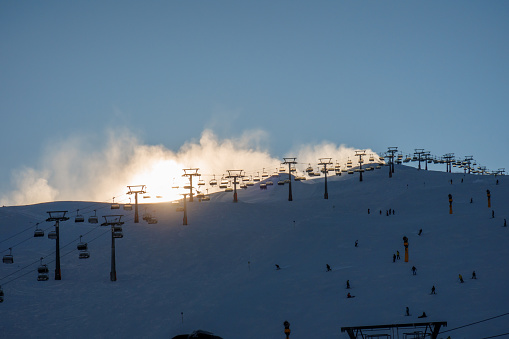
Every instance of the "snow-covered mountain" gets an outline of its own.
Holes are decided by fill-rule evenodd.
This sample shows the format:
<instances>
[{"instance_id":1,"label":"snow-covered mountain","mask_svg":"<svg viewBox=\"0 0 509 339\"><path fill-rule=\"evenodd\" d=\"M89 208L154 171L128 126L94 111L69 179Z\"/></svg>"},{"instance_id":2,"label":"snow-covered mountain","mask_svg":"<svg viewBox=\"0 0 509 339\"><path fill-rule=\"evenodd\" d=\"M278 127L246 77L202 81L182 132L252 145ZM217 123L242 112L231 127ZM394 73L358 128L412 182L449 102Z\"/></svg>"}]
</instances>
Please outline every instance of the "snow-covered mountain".
<instances>
[{"instance_id":1,"label":"snow-covered mountain","mask_svg":"<svg viewBox=\"0 0 509 339\"><path fill-rule=\"evenodd\" d=\"M0 338L168 338L202 328L224 338L284 338L283 321L291 322L292 338L347 338L341 327L419 322L418 316L425 312L429 316L423 321L447 321L438 338L484 338L509 332L509 271L509 228L504 226L504 219L509 217L509 183L504 176L486 176L426 171L399 165L391 179L387 167L365 173L361 183L357 174L328 177L328 200L324 199L324 178L292 183L293 201L288 201L288 184L268 186L267 190L259 190L259 184L238 192L239 203L232 203L233 194L228 192L214 193L209 201L188 203L188 226L183 225L183 214L175 204L167 203L140 206L140 223L133 223L133 211L111 210L110 205L91 202L61 202L0 208L0 249L5 256L11 246L14 264L0 264L0 284L5 295L0 307ZM123 237L115 240L117 282L110 281L111 238L110 228L87 223L87 218L95 213L100 217L110 214L124 214ZM45 235L53 228L46 211L68 210L70 219L60 223L62 280L54 281L55 241ZM49 281L36 281L40 257L50 268ZM77 245L80 234L90 250L90 259L78 259ZM404 261L403 236L409 237L409 262ZM156 225L141 220L143 213L150 213L159 220ZM44 237L32 237L37 224L46 231ZM74 223L77 208L85 218L85 223ZM449 214L448 193L453 196L453 214ZM393 256L398 250L402 258L393 262ZM491 208L487 200L487 189L491 191ZM430 295L432 286L436 286L436 295ZM474 270L478 279L470 279ZM348 279L352 289L345 289ZM460 284L459 273L466 281ZM412 315L405 316L406 306ZM463 327L490 318L494 319ZM326 272L327 263L333 270ZM348 292L356 298L346 298Z\"/></svg>"}]
</instances>

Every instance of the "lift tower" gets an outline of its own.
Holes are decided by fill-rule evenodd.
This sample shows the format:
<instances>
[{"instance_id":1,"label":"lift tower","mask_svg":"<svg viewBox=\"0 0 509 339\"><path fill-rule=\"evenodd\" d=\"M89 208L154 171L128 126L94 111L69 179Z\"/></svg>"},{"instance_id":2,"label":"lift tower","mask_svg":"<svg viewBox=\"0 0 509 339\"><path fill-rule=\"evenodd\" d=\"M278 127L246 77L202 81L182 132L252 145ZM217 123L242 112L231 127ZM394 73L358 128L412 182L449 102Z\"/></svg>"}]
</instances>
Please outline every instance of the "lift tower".
<instances>
[{"instance_id":1,"label":"lift tower","mask_svg":"<svg viewBox=\"0 0 509 339\"><path fill-rule=\"evenodd\" d=\"M317 165L324 166L325 182L325 186L324 199L328 199L328 195L327 178L328 169L327 171L327 165L332 165L332 161L330 160L333 158L319 158L320 163Z\"/></svg>"},{"instance_id":2,"label":"lift tower","mask_svg":"<svg viewBox=\"0 0 509 339\"><path fill-rule=\"evenodd\" d=\"M193 176L201 176L198 173L199 168L190 168L188 169L182 169L184 170L184 174L181 176L185 176L189 177L190 184L189 186L190 194L189 192L190 199L189 197L189 202L193 202L193 194L192 190L193 190L192 180Z\"/></svg>"},{"instance_id":3,"label":"lift tower","mask_svg":"<svg viewBox=\"0 0 509 339\"><path fill-rule=\"evenodd\" d=\"M227 178L233 178L234 192L234 196L233 201L234 203L238 202L237 195L237 188L236 190L237 184L237 178L242 177L243 177L243 170L227 170L228 174Z\"/></svg>"},{"instance_id":4,"label":"lift tower","mask_svg":"<svg viewBox=\"0 0 509 339\"><path fill-rule=\"evenodd\" d=\"M123 236L122 230L121 226L125 223L120 221L123 215L107 215L103 217L105 218L105 222L100 225L103 226L111 226L112 241L111 244L111 262L110 281L117 281L116 274L115 248L115 239L124 237Z\"/></svg>"},{"instance_id":5,"label":"lift tower","mask_svg":"<svg viewBox=\"0 0 509 339\"><path fill-rule=\"evenodd\" d=\"M388 147L388 149L387 154L391 154L387 157L389 157L389 178L392 178L392 174L394 173L394 153L396 153L398 149L398 147Z\"/></svg>"},{"instance_id":6,"label":"lift tower","mask_svg":"<svg viewBox=\"0 0 509 339\"><path fill-rule=\"evenodd\" d=\"M146 186L144 185L134 185L132 186L127 186L129 190L130 191L126 193L129 194L134 194L135 196L135 210L134 223L139 223L138 203L138 194L142 194L146 193Z\"/></svg>"},{"instance_id":7,"label":"lift tower","mask_svg":"<svg viewBox=\"0 0 509 339\"><path fill-rule=\"evenodd\" d=\"M359 167L360 179L361 183L363 181L363 177L362 174L364 170L362 168L362 162L363 164L362 156L366 155L365 150L357 150L359 151L354 151L356 152L355 156L359 156Z\"/></svg>"},{"instance_id":8,"label":"lift tower","mask_svg":"<svg viewBox=\"0 0 509 339\"><path fill-rule=\"evenodd\" d=\"M292 188L291 172L291 168L292 164L296 164L296 158L283 158L284 160L283 164L288 164L289 168L289 194L288 201L293 201Z\"/></svg>"},{"instance_id":9,"label":"lift tower","mask_svg":"<svg viewBox=\"0 0 509 339\"><path fill-rule=\"evenodd\" d=\"M56 241L56 259L55 276L55 280L61 280L60 256L59 235L59 222L68 220L69 218L64 215L68 212L66 211L48 211L49 217L45 220L49 222L51 221L55 221Z\"/></svg>"},{"instance_id":10,"label":"lift tower","mask_svg":"<svg viewBox=\"0 0 509 339\"><path fill-rule=\"evenodd\" d=\"M424 150L425 149L415 149L414 155L418 155L418 168L420 171L421 167L421 161L423 160L421 156L425 153Z\"/></svg>"},{"instance_id":11,"label":"lift tower","mask_svg":"<svg viewBox=\"0 0 509 339\"><path fill-rule=\"evenodd\" d=\"M443 156L443 159L445 159L446 167L446 172L451 173L452 171L452 162L454 158L454 153L448 153Z\"/></svg>"},{"instance_id":12,"label":"lift tower","mask_svg":"<svg viewBox=\"0 0 509 339\"><path fill-rule=\"evenodd\" d=\"M472 173L471 172L471 163L473 159L473 156L465 156L464 162L465 162L467 166L464 167L464 172L466 173L468 167L468 174Z\"/></svg>"}]
</instances>

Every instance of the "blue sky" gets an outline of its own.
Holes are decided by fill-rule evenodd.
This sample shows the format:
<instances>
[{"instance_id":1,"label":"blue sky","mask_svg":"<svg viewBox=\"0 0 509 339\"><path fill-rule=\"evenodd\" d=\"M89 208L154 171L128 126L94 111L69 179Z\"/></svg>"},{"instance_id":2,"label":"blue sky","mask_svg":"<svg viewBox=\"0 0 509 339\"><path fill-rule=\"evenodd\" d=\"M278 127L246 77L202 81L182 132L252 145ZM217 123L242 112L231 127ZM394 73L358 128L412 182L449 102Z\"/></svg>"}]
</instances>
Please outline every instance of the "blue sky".
<instances>
[{"instance_id":1,"label":"blue sky","mask_svg":"<svg viewBox=\"0 0 509 339\"><path fill-rule=\"evenodd\" d=\"M361 149L386 150L388 146L397 146L405 153L421 147L436 155L452 152L461 156L471 155L490 169L509 168L506 149L509 145L508 127L509 53L509 4L505 1L125 1L23 1L5 1L0 3L0 109L3 119L0 129L2 190L11 189L10 174L24 167L38 168L53 144L64 143L76 136L86 139L87 148L93 149L105 143L105 130L126 129L147 145L161 145L176 152L187 141L199 139L204 129L210 129L221 139L235 138L250 130L266 131L262 144L273 157L282 157L298 150L301 145L316 144L326 141Z\"/></svg>"}]
</instances>

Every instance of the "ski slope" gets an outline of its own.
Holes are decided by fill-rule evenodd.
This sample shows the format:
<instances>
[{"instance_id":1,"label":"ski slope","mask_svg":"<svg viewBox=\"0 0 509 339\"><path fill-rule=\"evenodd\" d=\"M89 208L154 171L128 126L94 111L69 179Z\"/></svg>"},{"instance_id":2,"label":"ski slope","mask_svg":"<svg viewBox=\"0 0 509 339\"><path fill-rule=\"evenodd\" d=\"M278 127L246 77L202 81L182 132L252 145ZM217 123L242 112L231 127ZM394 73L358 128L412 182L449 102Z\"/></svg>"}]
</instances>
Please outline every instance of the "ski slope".
<instances>
[{"instance_id":1,"label":"ski slope","mask_svg":"<svg viewBox=\"0 0 509 339\"><path fill-rule=\"evenodd\" d=\"M293 201L288 202L288 185L276 185L260 190L258 184L238 192L239 203L232 203L233 194L224 192L213 194L210 201L188 203L188 226L182 225L183 212L176 212L176 204L164 203L141 206L139 224L133 223L133 211L110 210L109 205L90 202L61 202L0 208L0 248L5 256L13 246L14 264L0 264L0 284L5 294L4 302L0 304L0 338L166 338L200 329L206 330L224 338L284 338L283 321L291 322L292 338L347 338L340 327L419 322L418 316L424 312L429 316L423 321L448 321L439 338L481 338L509 332L509 315L448 332L452 329L509 312L509 274L507 268L509 257L509 227L503 227L504 219L509 217L509 183L504 175L497 177L427 171L398 165L392 179L388 177L388 167L365 173L361 183L357 174L327 177L329 199L324 200L324 178L292 183ZM117 282L110 281L111 236L108 228L86 223L73 223L77 208L88 218L97 209L97 215L124 214L123 239L116 239L116 260ZM36 221L48 232L54 223L44 222L51 210L68 210L71 219L60 224L62 281L53 280L55 240L32 237ZM50 268L50 281L36 281L40 256ZM87 243L92 257L79 260L76 248L80 234ZM160 222L150 225L140 220L144 211L152 213ZM404 262L403 235L409 238L409 262ZM449 214L448 193L453 195L453 215ZM486 189L491 190L491 208L487 207ZM402 260L392 261L397 250ZM411 266L417 267L417 275L412 275ZM411 316L405 316L405 307L410 308ZM345 290L346 280L350 281L351 289ZM477 280L469 279L475 269ZM429 295L434 284L437 294ZM356 298L346 299L348 291ZM459 273L466 282L458 282ZM326 273L326 264L333 270ZM395 214L386 215L390 208Z\"/></svg>"}]
</instances>

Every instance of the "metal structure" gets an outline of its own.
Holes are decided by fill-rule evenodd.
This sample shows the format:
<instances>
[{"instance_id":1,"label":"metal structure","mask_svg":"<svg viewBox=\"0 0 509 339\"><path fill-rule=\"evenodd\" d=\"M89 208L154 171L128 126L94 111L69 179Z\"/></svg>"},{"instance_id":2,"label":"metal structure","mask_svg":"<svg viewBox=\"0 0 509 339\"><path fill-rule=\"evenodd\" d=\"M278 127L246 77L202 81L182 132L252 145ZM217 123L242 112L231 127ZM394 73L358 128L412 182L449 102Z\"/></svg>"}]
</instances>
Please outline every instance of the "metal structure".
<instances>
[{"instance_id":1,"label":"metal structure","mask_svg":"<svg viewBox=\"0 0 509 339\"><path fill-rule=\"evenodd\" d=\"M189 196L190 196L189 201L192 202L193 202L193 186L192 184L193 180L193 176L201 176L198 172L199 168L191 168L187 169L183 169L184 173L182 176L187 177L189 177L190 184L189 185L189 191L190 189Z\"/></svg>"},{"instance_id":2,"label":"metal structure","mask_svg":"<svg viewBox=\"0 0 509 339\"><path fill-rule=\"evenodd\" d=\"M422 157L425 153L424 149L415 149L414 155L417 155L418 157L418 169L421 170L421 162L423 159Z\"/></svg>"},{"instance_id":3,"label":"metal structure","mask_svg":"<svg viewBox=\"0 0 509 339\"><path fill-rule=\"evenodd\" d=\"M69 219L70 218L65 216L68 211L48 211L49 217L45 220L48 222L55 221L56 245L56 259L55 276L55 280L61 280L60 256L59 235L59 225L60 221L65 221Z\"/></svg>"},{"instance_id":4,"label":"metal structure","mask_svg":"<svg viewBox=\"0 0 509 339\"><path fill-rule=\"evenodd\" d=\"M396 147L388 147L388 149L387 154L391 154L387 157L389 157L389 178L392 178L392 174L393 174L395 170L394 167L394 153L396 153L398 148Z\"/></svg>"},{"instance_id":5,"label":"metal structure","mask_svg":"<svg viewBox=\"0 0 509 339\"><path fill-rule=\"evenodd\" d=\"M324 199L328 199L328 195L327 178L328 169L327 171L327 165L332 165L332 161L330 160L333 158L320 158L319 161L320 161L318 165L323 166L324 166L323 173L324 171L325 177L325 186Z\"/></svg>"},{"instance_id":6,"label":"metal structure","mask_svg":"<svg viewBox=\"0 0 509 339\"><path fill-rule=\"evenodd\" d=\"M443 156L444 161L446 164L446 172L451 173L452 171L452 163L454 159L454 153L448 153Z\"/></svg>"},{"instance_id":7,"label":"metal structure","mask_svg":"<svg viewBox=\"0 0 509 339\"><path fill-rule=\"evenodd\" d=\"M288 164L289 168L289 172L288 170L289 176L289 194L288 201L293 201L292 188L291 172L292 167L291 169L292 164L296 164L296 158L283 158L284 160L283 164Z\"/></svg>"},{"instance_id":8,"label":"metal structure","mask_svg":"<svg viewBox=\"0 0 509 339\"><path fill-rule=\"evenodd\" d=\"M396 329L398 338L399 336L400 329L415 329L411 332L403 333L404 338L424 338L437 339L441 326L447 327L447 322L441 321L443 322L424 322L416 323L394 324L350 327L342 327L340 332L346 332L350 339L363 338L373 338L377 337L396 338L396 336L388 334ZM368 335L367 332L373 332L376 331L378 332L383 331L386 333L380 333Z\"/></svg>"},{"instance_id":9,"label":"metal structure","mask_svg":"<svg viewBox=\"0 0 509 339\"><path fill-rule=\"evenodd\" d=\"M127 186L129 190L130 191L126 193L129 194L134 194L135 196L135 210L134 223L139 223L138 203L138 194L142 194L146 193L146 186L144 185L135 185L133 186Z\"/></svg>"},{"instance_id":10,"label":"metal structure","mask_svg":"<svg viewBox=\"0 0 509 339\"><path fill-rule=\"evenodd\" d=\"M363 182L363 175L362 175L364 171L362 168L362 162L363 164L362 156L364 156L366 155L365 150L357 150L359 151L354 151L356 152L355 156L359 156L359 167L360 179L359 181Z\"/></svg>"},{"instance_id":11,"label":"metal structure","mask_svg":"<svg viewBox=\"0 0 509 339\"><path fill-rule=\"evenodd\" d=\"M100 225L103 226L111 226L112 241L111 244L111 262L110 281L117 281L116 272L115 248L115 238L122 238L123 236L121 226L125 223L120 221L123 215L108 215L104 217L106 221Z\"/></svg>"},{"instance_id":12,"label":"metal structure","mask_svg":"<svg viewBox=\"0 0 509 339\"><path fill-rule=\"evenodd\" d=\"M233 178L233 182L234 188L233 187L234 192L234 196L233 201L234 203L238 202L237 195L237 188L236 190L237 184L237 178L242 178L243 176L243 170L227 170L228 174L227 178Z\"/></svg>"}]
</instances>

